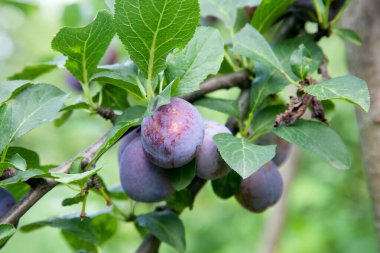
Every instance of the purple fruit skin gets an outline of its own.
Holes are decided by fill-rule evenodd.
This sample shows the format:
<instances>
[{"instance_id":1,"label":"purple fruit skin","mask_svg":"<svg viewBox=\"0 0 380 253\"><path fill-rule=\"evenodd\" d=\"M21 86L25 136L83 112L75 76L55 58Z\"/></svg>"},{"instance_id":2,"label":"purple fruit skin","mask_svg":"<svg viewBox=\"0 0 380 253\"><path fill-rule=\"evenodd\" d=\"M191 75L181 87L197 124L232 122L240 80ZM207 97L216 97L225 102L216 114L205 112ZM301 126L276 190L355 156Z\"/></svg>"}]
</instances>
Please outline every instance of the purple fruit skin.
<instances>
[{"instance_id":1,"label":"purple fruit skin","mask_svg":"<svg viewBox=\"0 0 380 253\"><path fill-rule=\"evenodd\" d=\"M277 145L276 148L276 154L272 161L279 167L287 160L291 152L292 148L292 144L291 144L283 139L272 133L268 133L268 134L263 135L257 140L257 144L262 145Z\"/></svg>"},{"instance_id":2,"label":"purple fruit skin","mask_svg":"<svg viewBox=\"0 0 380 253\"><path fill-rule=\"evenodd\" d=\"M122 154L127 146L137 137L140 137L141 133L140 134L141 129L139 128L137 128L133 130L132 131L122 138L121 143L118 150L118 158L120 163L120 159L122 156Z\"/></svg>"},{"instance_id":3,"label":"purple fruit skin","mask_svg":"<svg viewBox=\"0 0 380 253\"><path fill-rule=\"evenodd\" d=\"M188 102L180 98L172 98L170 104L161 106L153 115L143 119L141 127L142 131L142 142L144 150L151 162L163 168L178 168L188 163L194 158L197 148L202 144L204 135L204 125L202 117L195 107Z\"/></svg>"},{"instance_id":4,"label":"purple fruit skin","mask_svg":"<svg viewBox=\"0 0 380 253\"><path fill-rule=\"evenodd\" d=\"M16 201L12 195L12 194L7 191L6 189L2 188L0 188L0 218L4 216L16 203Z\"/></svg>"},{"instance_id":5,"label":"purple fruit skin","mask_svg":"<svg viewBox=\"0 0 380 253\"><path fill-rule=\"evenodd\" d=\"M141 137L137 136L127 145L124 148L119 159L120 176L121 184L126 194L133 200L141 202L155 202L162 201L174 192L174 190L163 169L156 166L149 161L144 152L141 142Z\"/></svg>"},{"instance_id":6,"label":"purple fruit skin","mask_svg":"<svg viewBox=\"0 0 380 253\"><path fill-rule=\"evenodd\" d=\"M282 194L283 190L283 181L280 173L277 167L273 162L269 162L262 167L257 171L247 178L242 180L239 191L236 195L236 198L241 205L247 209L253 212L262 212L268 208L276 203L280 198Z\"/></svg>"},{"instance_id":7,"label":"purple fruit skin","mask_svg":"<svg viewBox=\"0 0 380 253\"><path fill-rule=\"evenodd\" d=\"M205 133L202 145L198 148L196 156L196 170L197 176L203 179L215 179L220 178L226 175L230 170L230 168L221 157L213 140L214 135L222 133L227 133L231 134L231 131L223 125L216 122L210 121L205 121L204 123Z\"/></svg>"},{"instance_id":8,"label":"purple fruit skin","mask_svg":"<svg viewBox=\"0 0 380 253\"><path fill-rule=\"evenodd\" d=\"M65 75L66 81L69 87L74 90L77 91L82 91L82 88L81 84L77 78L75 77L70 73L66 73Z\"/></svg>"}]
</instances>

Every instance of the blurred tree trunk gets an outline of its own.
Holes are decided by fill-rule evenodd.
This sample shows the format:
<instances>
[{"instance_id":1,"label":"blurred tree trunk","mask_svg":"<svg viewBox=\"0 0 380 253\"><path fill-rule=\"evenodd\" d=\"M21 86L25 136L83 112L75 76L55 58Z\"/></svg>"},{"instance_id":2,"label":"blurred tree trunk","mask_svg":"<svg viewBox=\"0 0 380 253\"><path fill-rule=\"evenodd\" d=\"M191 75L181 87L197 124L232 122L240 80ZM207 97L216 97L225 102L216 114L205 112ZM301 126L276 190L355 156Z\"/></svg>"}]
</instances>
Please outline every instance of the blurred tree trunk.
<instances>
[{"instance_id":1,"label":"blurred tree trunk","mask_svg":"<svg viewBox=\"0 0 380 253\"><path fill-rule=\"evenodd\" d=\"M363 46L359 47L347 45L347 54L350 70L358 76L366 80L368 84L371 96L371 108L369 114L357 110L357 119L360 130L362 151L366 167L367 179L374 209L375 215L378 244L380 243L380 0L357 0L352 2L342 21L344 27L350 28L358 32L363 37Z\"/></svg>"}]
</instances>

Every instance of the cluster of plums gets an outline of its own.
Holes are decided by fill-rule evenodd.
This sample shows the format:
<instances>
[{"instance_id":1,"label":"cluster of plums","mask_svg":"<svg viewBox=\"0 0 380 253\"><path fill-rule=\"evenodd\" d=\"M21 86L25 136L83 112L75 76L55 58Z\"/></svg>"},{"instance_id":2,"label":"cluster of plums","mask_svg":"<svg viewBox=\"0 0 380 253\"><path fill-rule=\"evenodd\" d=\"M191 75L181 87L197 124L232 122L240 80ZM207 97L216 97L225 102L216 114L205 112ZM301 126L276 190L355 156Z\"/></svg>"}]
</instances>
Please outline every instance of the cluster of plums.
<instances>
[{"instance_id":1,"label":"cluster of plums","mask_svg":"<svg viewBox=\"0 0 380 253\"><path fill-rule=\"evenodd\" d=\"M192 104L180 98L172 98L170 103L162 106L151 116L145 117L142 122L141 127L133 130L122 139L118 155L121 184L125 192L131 199L141 202L158 202L164 200L172 194L175 190L170 181L167 172L182 167L195 159L196 169L196 175L200 178L207 180L218 179L225 176L230 172L230 168L221 157L213 140L213 136L220 133L231 133L225 126L215 122L203 120L200 114ZM285 157L278 157L278 161L270 162L247 178L241 181L240 188L236 194L236 199L246 208L254 212L261 212L278 201L282 194L283 184L282 179L275 162L281 162Z\"/></svg>"}]
</instances>

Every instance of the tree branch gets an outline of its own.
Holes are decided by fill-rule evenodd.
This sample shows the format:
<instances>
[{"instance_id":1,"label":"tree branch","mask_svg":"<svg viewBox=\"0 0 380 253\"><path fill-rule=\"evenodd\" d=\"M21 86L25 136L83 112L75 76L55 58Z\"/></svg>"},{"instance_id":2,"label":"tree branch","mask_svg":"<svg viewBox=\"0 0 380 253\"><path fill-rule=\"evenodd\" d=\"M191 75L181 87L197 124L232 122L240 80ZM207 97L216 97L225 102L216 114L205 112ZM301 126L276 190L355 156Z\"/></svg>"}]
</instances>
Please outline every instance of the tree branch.
<instances>
[{"instance_id":1,"label":"tree branch","mask_svg":"<svg viewBox=\"0 0 380 253\"><path fill-rule=\"evenodd\" d=\"M248 72L242 71L243 72L238 72L220 76L213 77L204 82L200 84L200 90L182 96L182 98L190 102L192 102L202 97L211 92L222 89L229 89L235 87L240 87L241 89L245 89L250 87L250 81Z\"/></svg>"},{"instance_id":2,"label":"tree branch","mask_svg":"<svg viewBox=\"0 0 380 253\"><path fill-rule=\"evenodd\" d=\"M32 179L30 180L32 188L23 198L18 201L16 205L5 214L0 220L0 224L8 223L12 224L16 224L21 217L36 203L47 193L55 187L59 183L50 179ZM205 95L210 92L220 89L225 89L233 87L246 87L243 85L249 85L249 75L245 72L240 72L211 78L200 85L200 90L189 94L183 97L191 102ZM85 150L63 164L51 170L57 172L67 173L72 163L76 157L83 156L85 161L91 161L106 139L106 135ZM108 115L106 119L110 119Z\"/></svg>"},{"instance_id":3,"label":"tree branch","mask_svg":"<svg viewBox=\"0 0 380 253\"><path fill-rule=\"evenodd\" d=\"M33 186L31 190L20 200L17 203L14 207L7 212L7 214L0 219L0 224L7 223L13 224L15 225L22 216L39 200L48 192L56 186L59 183L50 179L38 179L37 182L39 183L32 184ZM76 157L82 156L85 160L90 161L95 155L104 142L107 136L104 136L98 140L98 141L88 148L63 164L56 168L51 171L67 173L72 163Z\"/></svg>"}]
</instances>

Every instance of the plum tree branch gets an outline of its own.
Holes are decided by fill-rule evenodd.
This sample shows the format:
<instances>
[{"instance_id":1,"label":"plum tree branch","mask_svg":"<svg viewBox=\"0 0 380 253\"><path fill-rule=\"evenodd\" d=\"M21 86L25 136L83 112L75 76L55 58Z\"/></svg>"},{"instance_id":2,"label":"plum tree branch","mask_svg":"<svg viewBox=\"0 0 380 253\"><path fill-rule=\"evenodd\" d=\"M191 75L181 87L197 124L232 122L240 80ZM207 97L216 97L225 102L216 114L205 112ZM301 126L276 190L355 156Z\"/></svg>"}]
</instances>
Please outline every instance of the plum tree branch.
<instances>
[{"instance_id":1,"label":"plum tree branch","mask_svg":"<svg viewBox=\"0 0 380 253\"><path fill-rule=\"evenodd\" d=\"M15 225L22 216L37 202L48 192L56 186L59 183L50 179L36 179L31 181L32 189L20 200L17 203L12 209L10 209L6 215L0 219L0 224L7 223L13 224ZM85 150L61 165L51 171L67 173L72 163L76 157L82 156L85 160L89 161L95 156L97 152L104 142L107 136L104 136L96 142Z\"/></svg>"},{"instance_id":2,"label":"plum tree branch","mask_svg":"<svg viewBox=\"0 0 380 253\"><path fill-rule=\"evenodd\" d=\"M30 191L21 199L17 203L14 207L7 212L0 220L0 224L8 223L12 224L16 224L23 215L47 193L55 187L59 183L50 179L32 179L27 183L30 183L31 187ZM239 72L211 78L200 85L200 90L183 97L188 100L193 101L205 95L210 92L220 89L225 89L233 87L244 87L249 86L249 75L245 72ZM80 156L84 157L84 160L88 162L94 157L106 139L106 135L105 135L85 150L63 164L53 169L53 171L67 173L71 165L75 158ZM107 119L115 119L114 116L107 112Z\"/></svg>"}]
</instances>

